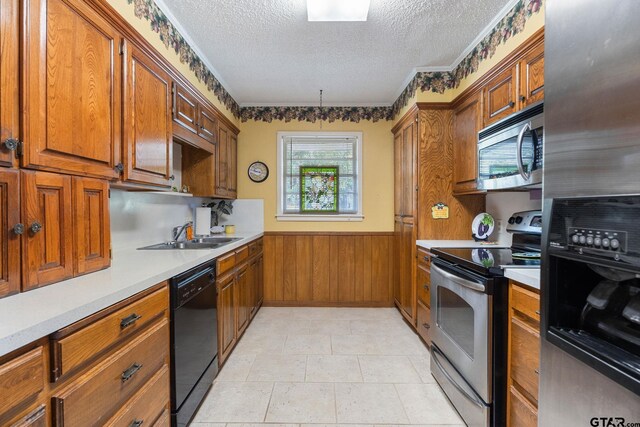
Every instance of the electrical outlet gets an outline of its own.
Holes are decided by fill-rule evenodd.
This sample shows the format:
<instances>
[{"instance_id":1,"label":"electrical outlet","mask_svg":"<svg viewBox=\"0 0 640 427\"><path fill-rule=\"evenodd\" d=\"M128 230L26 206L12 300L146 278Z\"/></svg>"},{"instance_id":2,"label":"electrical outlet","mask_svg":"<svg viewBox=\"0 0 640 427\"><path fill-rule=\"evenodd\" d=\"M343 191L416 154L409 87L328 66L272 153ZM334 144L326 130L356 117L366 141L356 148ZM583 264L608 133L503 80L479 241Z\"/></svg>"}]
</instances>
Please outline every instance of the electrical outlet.
<instances>
[{"instance_id":1,"label":"electrical outlet","mask_svg":"<svg viewBox=\"0 0 640 427\"><path fill-rule=\"evenodd\" d=\"M496 221L496 225L498 230L502 230L503 226L503 220L501 219L497 219Z\"/></svg>"}]
</instances>

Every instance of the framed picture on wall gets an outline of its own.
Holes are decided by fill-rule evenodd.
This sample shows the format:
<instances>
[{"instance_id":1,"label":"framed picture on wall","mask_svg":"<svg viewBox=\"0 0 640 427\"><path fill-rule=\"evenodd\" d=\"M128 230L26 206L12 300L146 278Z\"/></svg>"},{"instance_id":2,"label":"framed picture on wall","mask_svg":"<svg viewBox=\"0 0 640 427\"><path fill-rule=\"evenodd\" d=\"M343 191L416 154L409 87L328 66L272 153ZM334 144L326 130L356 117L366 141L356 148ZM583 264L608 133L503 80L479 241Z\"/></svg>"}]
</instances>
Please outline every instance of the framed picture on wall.
<instances>
[{"instance_id":1,"label":"framed picture on wall","mask_svg":"<svg viewBox=\"0 0 640 427\"><path fill-rule=\"evenodd\" d=\"M300 213L338 213L338 197L339 185L338 166L300 166Z\"/></svg>"}]
</instances>

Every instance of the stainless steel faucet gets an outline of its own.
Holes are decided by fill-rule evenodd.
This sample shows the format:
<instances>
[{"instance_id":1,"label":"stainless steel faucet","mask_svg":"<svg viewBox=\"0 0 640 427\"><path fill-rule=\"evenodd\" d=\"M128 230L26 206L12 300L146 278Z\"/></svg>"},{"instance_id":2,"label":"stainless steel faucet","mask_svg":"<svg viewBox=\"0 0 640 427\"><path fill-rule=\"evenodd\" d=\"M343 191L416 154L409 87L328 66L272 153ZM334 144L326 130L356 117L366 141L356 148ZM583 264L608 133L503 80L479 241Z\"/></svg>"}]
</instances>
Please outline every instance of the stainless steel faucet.
<instances>
[{"instance_id":1,"label":"stainless steel faucet","mask_svg":"<svg viewBox=\"0 0 640 427\"><path fill-rule=\"evenodd\" d=\"M178 241L183 232L185 232L186 228L194 222L190 221L189 221L184 224L185 225L173 227L172 232L172 236L174 241Z\"/></svg>"}]
</instances>

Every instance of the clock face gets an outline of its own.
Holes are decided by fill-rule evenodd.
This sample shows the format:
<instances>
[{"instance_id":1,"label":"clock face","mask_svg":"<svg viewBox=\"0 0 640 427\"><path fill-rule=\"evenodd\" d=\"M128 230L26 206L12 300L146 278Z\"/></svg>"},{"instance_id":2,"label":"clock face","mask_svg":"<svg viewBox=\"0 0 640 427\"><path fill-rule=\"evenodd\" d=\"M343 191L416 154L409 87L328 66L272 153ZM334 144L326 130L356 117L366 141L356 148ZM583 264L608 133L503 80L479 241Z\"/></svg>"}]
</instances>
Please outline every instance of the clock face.
<instances>
[{"instance_id":1,"label":"clock face","mask_svg":"<svg viewBox=\"0 0 640 427\"><path fill-rule=\"evenodd\" d=\"M266 164L260 161L256 161L251 164L248 169L248 175L251 180L255 182L262 182L266 180L269 174L269 170Z\"/></svg>"}]
</instances>

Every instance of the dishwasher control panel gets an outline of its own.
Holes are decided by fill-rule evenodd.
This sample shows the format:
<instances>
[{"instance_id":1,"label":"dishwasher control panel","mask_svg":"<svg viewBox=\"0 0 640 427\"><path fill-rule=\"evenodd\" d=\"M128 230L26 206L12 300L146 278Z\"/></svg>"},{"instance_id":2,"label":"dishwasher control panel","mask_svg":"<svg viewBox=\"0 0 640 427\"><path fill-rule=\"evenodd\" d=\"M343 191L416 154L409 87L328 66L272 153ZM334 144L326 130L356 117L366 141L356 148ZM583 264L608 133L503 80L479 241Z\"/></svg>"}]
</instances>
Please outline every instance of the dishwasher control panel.
<instances>
[{"instance_id":1,"label":"dishwasher control panel","mask_svg":"<svg viewBox=\"0 0 640 427\"><path fill-rule=\"evenodd\" d=\"M216 277L215 270L215 266L207 265L197 267L176 277L172 280L173 294L173 298L172 307L180 307L196 295L209 286L215 286Z\"/></svg>"}]
</instances>

